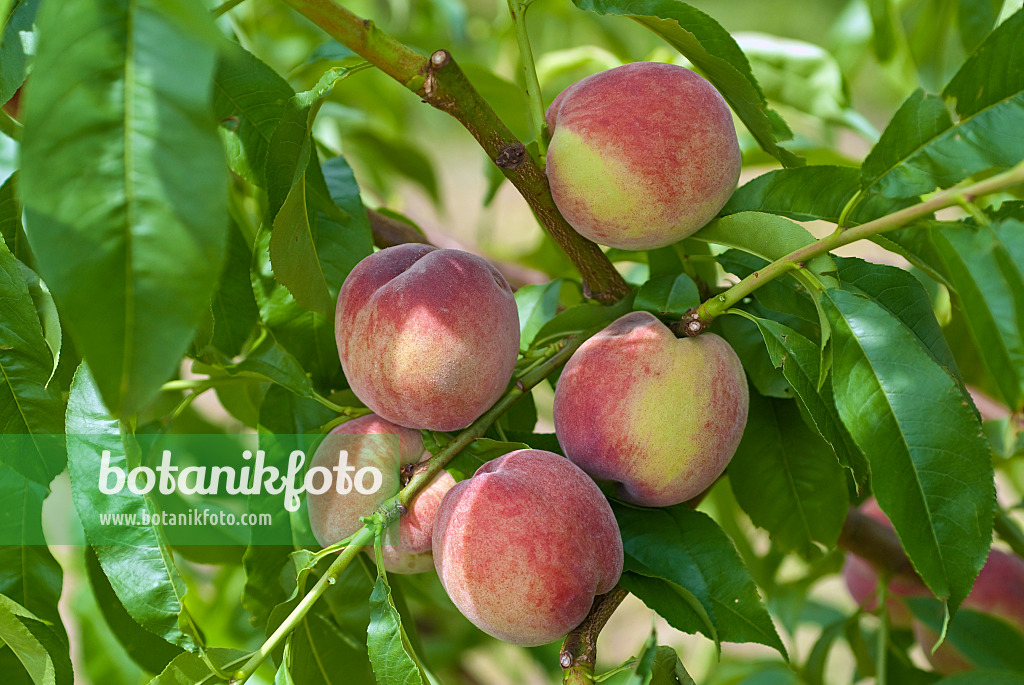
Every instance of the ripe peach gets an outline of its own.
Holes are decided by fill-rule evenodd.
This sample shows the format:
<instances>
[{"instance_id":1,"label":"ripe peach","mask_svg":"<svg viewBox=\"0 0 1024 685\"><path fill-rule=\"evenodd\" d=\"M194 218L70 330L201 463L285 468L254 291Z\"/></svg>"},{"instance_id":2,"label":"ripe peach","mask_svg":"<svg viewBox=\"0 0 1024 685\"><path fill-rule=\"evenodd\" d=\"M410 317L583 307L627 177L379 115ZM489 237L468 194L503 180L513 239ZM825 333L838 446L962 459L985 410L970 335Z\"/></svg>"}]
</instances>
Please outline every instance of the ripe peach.
<instances>
[{"instance_id":1,"label":"ripe peach","mask_svg":"<svg viewBox=\"0 0 1024 685\"><path fill-rule=\"evenodd\" d=\"M867 611L873 611L877 609L878 574L870 563L851 553L846 555L843 568L843 577L852 598ZM932 595L923 583L917 579L893 578L889 582L886 606L891 624L896 627L909 629L913 623L913 615L901 597L927 597ZM874 498L869 498L859 508L860 512L881 523L890 529L894 528L889 519L879 506Z\"/></svg>"},{"instance_id":2,"label":"ripe peach","mask_svg":"<svg viewBox=\"0 0 1024 685\"><path fill-rule=\"evenodd\" d=\"M433 541L434 563L443 586L459 610L481 630L506 642L533 647L558 639L584 620L596 595L610 591L618 581L623 568L623 549L619 529L609 504L593 481L571 462L551 452L523 448L482 465L473 477L454 486L443 499L435 523Z\"/></svg>"},{"instance_id":3,"label":"ripe peach","mask_svg":"<svg viewBox=\"0 0 1024 685\"><path fill-rule=\"evenodd\" d=\"M363 526L360 517L372 514L384 501L398 493L402 485L400 471L403 466L416 463L430 457L423 449L422 438L417 431L398 426L372 414L343 423L332 430L320 444L310 464L310 468L321 467L332 469L339 463L339 451L347 450L347 465L358 471L367 466L377 467L382 475L380 488L372 494L362 494L354 489L344 494L338 492L338 475L335 471L332 487L320 494L308 493L307 502L311 529L319 544L326 547L355 533ZM432 568L431 537L435 514L443 496L456 482L447 472L442 472L410 502L409 511L385 531L382 542L383 559L386 570L397 573L418 573ZM320 480L312 483L319 487Z\"/></svg>"},{"instance_id":4,"label":"ripe peach","mask_svg":"<svg viewBox=\"0 0 1024 685\"><path fill-rule=\"evenodd\" d=\"M987 613L1003 620L1018 631L1024 633L1024 561L1015 555L992 548L987 561L976 579L972 590L960 608ZM948 640L932 655L932 649L938 637L931 629L916 620L914 626L915 635L929 661L938 673L951 674L971 669L971 662Z\"/></svg>"},{"instance_id":5,"label":"ripe peach","mask_svg":"<svg viewBox=\"0 0 1024 685\"><path fill-rule=\"evenodd\" d=\"M723 338L708 332L694 338L677 339L656 317L644 311L625 315L583 344L567 363L557 385L554 401L554 420L557 437L567 456L595 479L616 482L619 493L626 501L645 506L668 506L690 499L710 486L725 469L736 450L745 427L749 399L745 374L737 355Z\"/></svg>"},{"instance_id":6,"label":"ripe peach","mask_svg":"<svg viewBox=\"0 0 1024 685\"><path fill-rule=\"evenodd\" d=\"M710 83L690 69L663 63L632 63L590 76L570 86L553 101L545 116L552 136L547 156L547 172L555 204L571 226L584 236L600 244L631 250L652 249L672 244L696 232L715 216L736 189L742 161L734 126L727 103Z\"/></svg>"},{"instance_id":7,"label":"ripe peach","mask_svg":"<svg viewBox=\"0 0 1024 685\"><path fill-rule=\"evenodd\" d=\"M467 427L499 398L511 378L519 350L519 328L517 308L510 287L500 273L484 259L465 252L417 244L405 244L384 249L363 259L349 274L339 294L336 321L336 337L343 370L355 395L379 416L401 426L442 431L456 430Z\"/></svg>"}]
</instances>

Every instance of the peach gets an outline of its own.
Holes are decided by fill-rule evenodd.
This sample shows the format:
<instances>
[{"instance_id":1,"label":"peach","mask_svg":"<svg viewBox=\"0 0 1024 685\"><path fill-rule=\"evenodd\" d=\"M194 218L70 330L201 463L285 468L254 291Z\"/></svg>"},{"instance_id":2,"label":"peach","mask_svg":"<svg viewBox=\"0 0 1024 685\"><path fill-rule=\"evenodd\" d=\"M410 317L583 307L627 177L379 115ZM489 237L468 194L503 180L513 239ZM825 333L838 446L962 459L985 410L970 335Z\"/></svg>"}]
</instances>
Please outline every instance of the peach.
<instances>
[{"instance_id":1,"label":"peach","mask_svg":"<svg viewBox=\"0 0 1024 685\"><path fill-rule=\"evenodd\" d=\"M402 485L400 472L402 467L425 460L430 455L424 451L421 436L417 431L398 426L372 414L343 423L332 430L319 445L310 464L310 468L321 467L332 469L338 464L340 450L348 451L347 465L358 471L367 466L376 467L382 475L379 490L370 494L362 494L353 488L347 493L339 493L337 473L334 473L334 486L320 494L308 493L307 500L310 525L315 538L324 548L356 533L363 525L359 518L371 515L382 503L399 492ZM431 540L433 524L438 507L444 495L456 482L447 472L442 472L410 502L409 511L385 531L382 542L383 563L387 571L397 573L420 573L432 568ZM367 481L366 490L373 485ZM372 554L372 546L366 551Z\"/></svg>"},{"instance_id":2,"label":"peach","mask_svg":"<svg viewBox=\"0 0 1024 685\"><path fill-rule=\"evenodd\" d=\"M843 576L850 594L856 602L868 611L875 611L877 607L878 574L870 563L853 554L847 554L843 566ZM901 597L928 597L932 595L923 583L917 579L893 578L889 582L886 606L891 624L895 627L909 629L913 623L913 615ZM893 530L891 522L879 506L874 498L869 498L858 508L861 512Z\"/></svg>"},{"instance_id":3,"label":"peach","mask_svg":"<svg viewBox=\"0 0 1024 685\"><path fill-rule=\"evenodd\" d=\"M962 604L961 609L973 610L990 614L1004 621L1018 631L1024 633L1024 561L1014 555L993 548L986 562L976 579L972 590ZM951 674L971 669L973 664L948 640L933 654L932 649L938 639L935 632L916 620L914 626L915 635L927 658L937 672L944 674Z\"/></svg>"},{"instance_id":4,"label":"peach","mask_svg":"<svg viewBox=\"0 0 1024 685\"><path fill-rule=\"evenodd\" d=\"M670 245L694 233L715 216L736 189L742 160L729 108L719 92L706 80L689 69L665 63L632 63L590 76L570 86L553 101L545 116L552 135L547 156L547 174L555 204L567 221L580 234L602 245L640 251Z\"/></svg>"},{"instance_id":5,"label":"peach","mask_svg":"<svg viewBox=\"0 0 1024 685\"><path fill-rule=\"evenodd\" d=\"M682 503L706 489L722 474L736 450L745 427L749 398L745 374L737 355L723 338L708 332L694 338L677 339L656 317L644 311L626 314L584 343L567 363L557 383L554 401L554 420L557 437L566 455L595 479L614 482L621 498L639 505L659 507Z\"/></svg>"},{"instance_id":6,"label":"peach","mask_svg":"<svg viewBox=\"0 0 1024 685\"><path fill-rule=\"evenodd\" d=\"M454 486L443 499L435 523L433 541L434 563L443 586L458 609L481 630L504 641L533 647L556 640L581 623L588 613L596 595L610 591L618 581L623 568L623 549L619 529L609 504L594 482L568 460L544 450L525 449L511 452L480 467L473 477Z\"/></svg>"},{"instance_id":7,"label":"peach","mask_svg":"<svg viewBox=\"0 0 1024 685\"><path fill-rule=\"evenodd\" d=\"M363 259L348 275L339 293L336 321L336 336L342 368L355 395L384 420L410 428L450 431L466 428L502 395L512 375L518 355L520 335L517 307L510 287L500 273L484 259L465 252L419 244L405 244L384 249Z\"/></svg>"}]
</instances>

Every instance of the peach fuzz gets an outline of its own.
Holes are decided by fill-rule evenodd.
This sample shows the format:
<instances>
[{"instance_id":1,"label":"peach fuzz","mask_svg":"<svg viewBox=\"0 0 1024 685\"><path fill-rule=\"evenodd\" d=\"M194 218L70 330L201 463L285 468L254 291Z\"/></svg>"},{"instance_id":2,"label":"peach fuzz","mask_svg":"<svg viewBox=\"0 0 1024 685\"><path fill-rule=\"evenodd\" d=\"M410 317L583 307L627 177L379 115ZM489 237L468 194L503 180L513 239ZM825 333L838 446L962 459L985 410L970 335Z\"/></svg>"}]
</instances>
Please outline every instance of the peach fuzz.
<instances>
[{"instance_id":1,"label":"peach fuzz","mask_svg":"<svg viewBox=\"0 0 1024 685\"><path fill-rule=\"evenodd\" d=\"M502 395L514 370L519 348L518 313L512 291L500 273L484 259L465 252L417 244L406 244L384 249L363 259L349 274L339 294L335 327L341 364L352 390L364 404L384 419L409 428L451 431L467 427Z\"/></svg>"},{"instance_id":2,"label":"peach fuzz","mask_svg":"<svg viewBox=\"0 0 1024 685\"><path fill-rule=\"evenodd\" d=\"M842 574L848 590L852 598L867 611L875 611L877 607L878 574L870 563L849 552L845 557ZM931 593L920 580L900 577L890 579L886 604L891 624L896 627L908 629L912 627L913 615L901 598L908 597L930 597ZM893 526L874 498L868 498L859 508L860 512L874 519L891 530Z\"/></svg>"},{"instance_id":3,"label":"peach fuzz","mask_svg":"<svg viewBox=\"0 0 1024 685\"><path fill-rule=\"evenodd\" d=\"M348 464L357 470L366 466L374 466L380 470L382 477L381 487L376 493L364 495L354 490L341 495L334 487L321 494L308 493L307 502L311 529L318 543L325 547L335 543L357 532L363 525L359 518L371 514L385 501L398 493L401 487L401 467L427 459L419 432L398 426L372 414L343 423L332 430L319 445L309 467L322 466L329 469L337 465L340 450L348 450ZM396 573L419 573L432 569L431 540L433 523L437 509L444 495L456 482L447 472L442 472L411 500L408 512L388 528L383 537L382 550L385 570ZM374 548L368 547L366 551L372 555Z\"/></svg>"},{"instance_id":4,"label":"peach fuzz","mask_svg":"<svg viewBox=\"0 0 1024 685\"><path fill-rule=\"evenodd\" d=\"M557 96L545 115L552 136L546 160L548 178L555 204L571 226L580 234L602 245L633 250L661 248L689 236L709 222L731 197L739 179L741 156L729 107L714 86L693 71L673 64L638 62L611 69L578 81Z\"/></svg>"},{"instance_id":5,"label":"peach fuzz","mask_svg":"<svg viewBox=\"0 0 1024 685\"><path fill-rule=\"evenodd\" d=\"M568 459L544 450L525 449L512 452L481 466L472 478L458 483L445 496L436 517L433 540L434 563L443 586L458 609L482 631L507 642L527 646L543 645L559 638L581 623L588 613L596 595L610 591L618 581L623 568L623 549L619 529L609 504L594 482Z\"/></svg>"},{"instance_id":6,"label":"peach fuzz","mask_svg":"<svg viewBox=\"0 0 1024 685\"><path fill-rule=\"evenodd\" d=\"M614 482L621 498L638 505L657 507L678 504L704 491L722 474L736 450L746 423L749 399L745 374L737 355L723 338L708 332L694 338L679 339L654 316L644 311L626 314L584 343L567 363L557 383L554 401L554 420L557 437L567 456L596 480Z\"/></svg>"},{"instance_id":7,"label":"peach fuzz","mask_svg":"<svg viewBox=\"0 0 1024 685\"><path fill-rule=\"evenodd\" d=\"M986 562L975 581L972 591L959 608L986 613L1004 621L1019 632L1024 633L1024 560L1016 556L993 548ZM932 649L937 640L937 635L922 623L914 621L915 637L924 650L926 657L936 671L943 674L953 674L971 669L974 665L947 640L933 655Z\"/></svg>"}]
</instances>

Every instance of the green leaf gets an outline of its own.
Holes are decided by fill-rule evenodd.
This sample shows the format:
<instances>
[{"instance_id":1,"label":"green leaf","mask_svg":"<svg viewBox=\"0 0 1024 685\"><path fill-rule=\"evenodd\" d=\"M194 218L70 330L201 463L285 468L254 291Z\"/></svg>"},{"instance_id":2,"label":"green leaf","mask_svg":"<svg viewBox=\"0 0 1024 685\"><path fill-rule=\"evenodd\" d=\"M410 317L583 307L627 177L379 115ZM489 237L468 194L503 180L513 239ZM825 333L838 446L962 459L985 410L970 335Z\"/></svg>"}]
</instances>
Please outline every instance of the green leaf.
<instances>
[{"instance_id":1,"label":"green leaf","mask_svg":"<svg viewBox=\"0 0 1024 685\"><path fill-rule=\"evenodd\" d=\"M246 341L255 327L258 320L259 314L250 282L249 269L252 258L250 247L246 245L244 237L235 225L230 229L227 247L227 256L211 306L214 322L213 336L210 344L227 357L231 358L240 354Z\"/></svg>"},{"instance_id":2,"label":"green leaf","mask_svg":"<svg viewBox=\"0 0 1024 685\"><path fill-rule=\"evenodd\" d=\"M359 218L355 219L332 201L312 144L311 132L313 121L323 101L337 82L352 73L354 69L334 68L327 71L313 89L296 95L288 100L280 122L272 135L266 161L268 204L267 216L273 218L274 229L270 242L270 255L277 280L287 287L298 303L311 310L333 316L334 302L345 276L358 261L372 250L368 221L360 203L355 203ZM348 198L358 198L358 188L345 162L341 158L339 171L343 176L341 192Z\"/></svg>"},{"instance_id":3,"label":"green leaf","mask_svg":"<svg viewBox=\"0 0 1024 685\"><path fill-rule=\"evenodd\" d=\"M949 623L942 650L954 650L976 667L980 668L1013 670L1019 673L1024 670L1024 637L1017 626L993 615L974 610L965 605ZM932 641L941 631L944 618L943 606L930 598L908 598L907 603L916 618L933 633Z\"/></svg>"},{"instance_id":4,"label":"green leaf","mask_svg":"<svg viewBox=\"0 0 1024 685\"><path fill-rule=\"evenodd\" d=\"M197 363L193 365L193 371L199 373L221 371L230 376L239 376L271 381L302 397L312 397L312 386L301 365L296 358L280 345L269 330L262 329L259 337L248 351L243 359L238 362L210 368L204 364Z\"/></svg>"},{"instance_id":5,"label":"green leaf","mask_svg":"<svg viewBox=\"0 0 1024 685\"><path fill-rule=\"evenodd\" d=\"M181 648L162 639L153 633L143 628L130 616L111 586L101 567L94 547L86 547L86 568L89 582L101 613L110 629L130 657L149 673L160 673L174 659L184 652Z\"/></svg>"},{"instance_id":6,"label":"green leaf","mask_svg":"<svg viewBox=\"0 0 1024 685\"><path fill-rule=\"evenodd\" d=\"M465 480L473 476L478 468L488 462L510 452L522 449L531 449L531 445L521 442L508 442L481 438L475 440L445 465L446 470L451 474L456 481Z\"/></svg>"},{"instance_id":7,"label":"green leaf","mask_svg":"<svg viewBox=\"0 0 1024 685\"><path fill-rule=\"evenodd\" d=\"M395 176L403 177L421 187L435 204L440 204L440 192L438 182L431 159L416 147L416 139L409 137L396 140L384 137L370 130L362 130L349 133L345 140L346 145L358 151L356 158L374 160L366 171L371 176L378 187L388 189L393 185Z\"/></svg>"},{"instance_id":8,"label":"green leaf","mask_svg":"<svg viewBox=\"0 0 1024 685\"><path fill-rule=\"evenodd\" d=\"M523 286L516 291L514 295L517 307L520 326L520 350L526 351L542 326L556 316L562 284L562 279L556 279L544 284Z\"/></svg>"},{"instance_id":9,"label":"green leaf","mask_svg":"<svg viewBox=\"0 0 1024 685\"><path fill-rule=\"evenodd\" d=\"M785 656L786 651L758 594L754 583L729 538L709 516L682 505L659 509L641 509L613 503L613 509L622 533L625 552L659 577L669 580L693 593L711 618L721 640L731 642L755 642L772 647Z\"/></svg>"},{"instance_id":10,"label":"green leaf","mask_svg":"<svg viewBox=\"0 0 1024 685\"><path fill-rule=\"evenodd\" d=\"M692 236L697 240L740 249L769 261L775 261L798 249L814 243L817 239L804 227L780 216L758 212L740 212L714 220ZM821 254L807 261L807 268L827 285L835 282L830 274L835 272L835 266L828 254Z\"/></svg>"},{"instance_id":11,"label":"green leaf","mask_svg":"<svg viewBox=\"0 0 1024 685\"><path fill-rule=\"evenodd\" d=\"M36 685L73 685L72 666L66 643L62 643L54 632L29 611L6 596L0 595L0 641L11 649Z\"/></svg>"},{"instance_id":12,"label":"green leaf","mask_svg":"<svg viewBox=\"0 0 1024 685\"><path fill-rule=\"evenodd\" d=\"M818 346L791 328L767 318L748 316L759 328L773 364L780 368L793 389L816 430L831 446L840 464L852 471L859 486L867 485L868 469L864 455L854 443L842 423L835 405L831 380L826 379L819 391L820 352Z\"/></svg>"},{"instance_id":13,"label":"green leaf","mask_svg":"<svg viewBox=\"0 0 1024 685\"><path fill-rule=\"evenodd\" d=\"M57 387L46 387L54 367L52 356L43 336L43 331L20 264L0 241L0 429L0 454L3 462L30 480L45 485L63 470L66 458L61 447L63 402ZM32 440L24 439L25 435L33 436Z\"/></svg>"},{"instance_id":14,"label":"green leaf","mask_svg":"<svg viewBox=\"0 0 1024 685\"><path fill-rule=\"evenodd\" d=\"M947 600L953 612L969 591L989 551L993 518L994 488L990 452L979 422L955 380L925 351L915 335L890 313L871 300L840 290L827 290L823 301L833 329L833 381L837 408L846 428L866 455L871 469L872 489L880 505L892 521L904 548L918 573L937 597Z\"/></svg>"},{"instance_id":15,"label":"green leaf","mask_svg":"<svg viewBox=\"0 0 1024 685\"><path fill-rule=\"evenodd\" d=\"M676 629L685 632L695 634L699 632L704 634L715 643L716 647L720 653L720 639L715 625L704 606L694 593L681 585L665 578L657 577L657 572L651 570L627 553L625 560L625 569L618 584L638 598ZM706 592L706 588L701 587L701 592Z\"/></svg>"},{"instance_id":16,"label":"green leaf","mask_svg":"<svg viewBox=\"0 0 1024 685\"><path fill-rule=\"evenodd\" d=\"M959 369L934 313L928 294L919 280L905 270L892 266L872 263L856 258L840 258L835 258L839 271L839 278L845 289L867 295L897 318L914 333L926 351L956 380L960 380Z\"/></svg>"},{"instance_id":17,"label":"green leaf","mask_svg":"<svg viewBox=\"0 0 1024 685\"><path fill-rule=\"evenodd\" d=\"M973 229L964 225L954 225L934 229L930 232L933 245L943 263L946 277L955 292L959 305L981 358L994 380L1004 403L1013 410L1024 408L1024 222L1013 219L1006 219L998 223Z\"/></svg>"},{"instance_id":18,"label":"green leaf","mask_svg":"<svg viewBox=\"0 0 1024 685\"><path fill-rule=\"evenodd\" d=\"M267 65L235 43L223 43L219 52L216 72L213 79L215 116L220 123L220 133L225 144L231 169L248 181L263 188L267 185L265 174L267 155L273 133L284 112L286 103L296 94L286 81Z\"/></svg>"},{"instance_id":19,"label":"green leaf","mask_svg":"<svg viewBox=\"0 0 1024 685\"><path fill-rule=\"evenodd\" d=\"M224 681L212 673L199 654L189 653L183 653L172 661L160 674L149 681L148 685L216 685ZM220 670L240 667L248 655L244 650L213 648L206 651L211 660Z\"/></svg>"},{"instance_id":20,"label":"green leaf","mask_svg":"<svg viewBox=\"0 0 1024 685\"><path fill-rule=\"evenodd\" d=\"M860 170L855 167L816 165L796 168L772 170L752 179L737 189L720 213L725 216L741 212L756 211L779 215L800 221L821 220L838 223L844 209L857 194L860 188ZM847 224L860 223L890 213L912 203L908 200L893 200L876 194L859 199L848 220Z\"/></svg>"},{"instance_id":21,"label":"green leaf","mask_svg":"<svg viewBox=\"0 0 1024 685\"><path fill-rule=\"evenodd\" d=\"M34 265L34 260L22 223L22 209L18 200L17 191L18 172L14 172L0 187L0 239L5 242L10 252L19 260L30 267Z\"/></svg>"},{"instance_id":22,"label":"green leaf","mask_svg":"<svg viewBox=\"0 0 1024 685\"><path fill-rule=\"evenodd\" d=\"M960 0L958 10L958 24L962 44L966 52L972 51L978 46L994 27L1004 4L1004 0Z\"/></svg>"},{"instance_id":23,"label":"green leaf","mask_svg":"<svg viewBox=\"0 0 1024 685\"><path fill-rule=\"evenodd\" d=\"M823 548L834 548L847 513L848 493L844 472L829 446L803 422L795 402L765 398L751 391L748 419L743 438L728 468L729 480L736 499L755 525L765 529L783 549L795 551L808 558L820 556Z\"/></svg>"},{"instance_id":24,"label":"green leaf","mask_svg":"<svg viewBox=\"0 0 1024 685\"><path fill-rule=\"evenodd\" d=\"M897 112L862 165L862 186L865 193L878 193L889 198L908 198L930 192L937 187L946 188L981 171L1012 166L1024 158L1024 139L1015 134L1024 127L1024 52L1019 48L1024 35L1024 11L1018 11L997 28L968 59L944 89L941 98L917 91L907 99ZM949 100L955 103L956 122L945 105Z\"/></svg>"},{"instance_id":25,"label":"green leaf","mask_svg":"<svg viewBox=\"0 0 1024 685\"><path fill-rule=\"evenodd\" d=\"M719 91L746 126L762 148L786 166L799 166L803 160L779 145L776 141L791 138L791 133L779 116L770 109L743 53L730 34L712 18L703 12L678 0L573 0L577 7L603 15L627 16L662 37L695 65Z\"/></svg>"},{"instance_id":26,"label":"green leaf","mask_svg":"<svg viewBox=\"0 0 1024 685\"><path fill-rule=\"evenodd\" d=\"M206 8L197 0L110 2L106 0L57 1L44 3L38 17L40 38L31 89L26 93L21 185L27 232L43 280L49 285L77 349L88 359L105 401L115 415L130 414L150 401L177 367L209 305L223 259L227 225L227 167L211 114L211 83L216 59L216 30Z\"/></svg>"},{"instance_id":27,"label":"green leaf","mask_svg":"<svg viewBox=\"0 0 1024 685\"><path fill-rule=\"evenodd\" d=\"M370 597L370 620L367 636L367 645L372 666L377 682L383 685L425 685L428 681L414 656L403 627L400 616L392 599L391 590L382 571L378 577Z\"/></svg>"},{"instance_id":28,"label":"green leaf","mask_svg":"<svg viewBox=\"0 0 1024 685\"><path fill-rule=\"evenodd\" d=\"M13 0L9 13L0 12L4 20L0 26L0 104L7 103L25 81L35 39L33 24L40 0Z\"/></svg>"},{"instance_id":29,"label":"green leaf","mask_svg":"<svg viewBox=\"0 0 1024 685\"><path fill-rule=\"evenodd\" d=\"M543 325L534 337L535 341L549 343L559 337L563 337L570 334L583 332L609 323L631 311L633 298L628 297L614 305L608 306L588 303L574 306L568 308Z\"/></svg>"},{"instance_id":30,"label":"green leaf","mask_svg":"<svg viewBox=\"0 0 1024 685\"><path fill-rule=\"evenodd\" d=\"M0 515L0 538L9 544L0 545L0 593L17 602L42 620L50 623L55 631L66 641L63 623L58 611L58 602L61 596L63 575L61 567L53 557L46 545L42 525L42 506L47 493L46 487L25 478L10 468L0 465L0 501L5 503Z\"/></svg>"},{"instance_id":31,"label":"green leaf","mask_svg":"<svg viewBox=\"0 0 1024 685\"><path fill-rule=\"evenodd\" d=\"M46 284L41 281L36 273L22 262L18 264L24 279L41 325L44 338L53 360L51 376L48 380L48 385L59 364L62 344L62 331L60 325L59 314L52 296Z\"/></svg>"},{"instance_id":32,"label":"green leaf","mask_svg":"<svg viewBox=\"0 0 1024 685\"><path fill-rule=\"evenodd\" d=\"M336 625L326 617L316 612L310 612L296 628L290 639L290 653L286 663L293 682L305 685L371 685L374 680L365 649L358 649L349 643Z\"/></svg>"},{"instance_id":33,"label":"green leaf","mask_svg":"<svg viewBox=\"0 0 1024 685\"><path fill-rule=\"evenodd\" d=\"M138 465L138 447L132 435L122 433L117 421L111 418L88 367L84 364L78 369L71 387L67 413L68 459L73 502L89 543L95 547L99 562L114 591L132 618L143 627L171 643L187 649L195 648L192 637L182 632L178 623L187 614L183 604L186 588L156 525L103 524L101 514L120 514L141 521L141 516L153 512L155 505L148 496L135 495L125 488L114 494L105 494L97 487L101 480L101 455L109 449L109 465L126 471ZM136 462L129 467L129 455Z\"/></svg>"},{"instance_id":34,"label":"green leaf","mask_svg":"<svg viewBox=\"0 0 1024 685\"><path fill-rule=\"evenodd\" d=\"M664 646L658 646L656 633L652 630L651 634L645 642L641 651L635 660L636 664L633 671L625 682L628 685L694 685L694 682L685 669L674 648Z\"/></svg>"},{"instance_id":35,"label":"green leaf","mask_svg":"<svg viewBox=\"0 0 1024 685\"><path fill-rule=\"evenodd\" d=\"M674 276L661 276L650 280L642 286L637 294L634 304L634 308L662 316L682 317L688 310L700 304L700 297L695 283L687 274L679 274Z\"/></svg>"}]
</instances>

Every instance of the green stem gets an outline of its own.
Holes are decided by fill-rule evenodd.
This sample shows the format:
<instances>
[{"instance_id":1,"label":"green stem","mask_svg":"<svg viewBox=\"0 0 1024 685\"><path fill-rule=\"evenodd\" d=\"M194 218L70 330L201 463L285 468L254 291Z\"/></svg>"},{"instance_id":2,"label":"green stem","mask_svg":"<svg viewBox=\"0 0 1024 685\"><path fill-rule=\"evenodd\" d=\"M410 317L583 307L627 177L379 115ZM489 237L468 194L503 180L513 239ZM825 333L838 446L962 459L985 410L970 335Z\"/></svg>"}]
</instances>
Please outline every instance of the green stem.
<instances>
[{"instance_id":1,"label":"green stem","mask_svg":"<svg viewBox=\"0 0 1024 685\"><path fill-rule=\"evenodd\" d=\"M301 622L312 606L326 591L330 585L334 584L341 573L356 556L365 545L373 543L373 531L372 524L367 524L355 535L349 545L339 555L324 574L265 642L234 675L234 682L240 685L248 680L263 662Z\"/></svg>"},{"instance_id":2,"label":"green stem","mask_svg":"<svg viewBox=\"0 0 1024 685\"><path fill-rule=\"evenodd\" d=\"M385 527L408 509L409 502L419 492L463 449L476 439L481 437L497 418L568 359L583 342L599 329L595 328L582 335L566 337L562 346L552 346L551 354L542 365L521 375L513 388L506 392L496 404L427 461L425 469L416 473L399 493L382 504L373 516L366 519L364 527L354 535L349 543L324 574L262 646L234 676L236 684L244 683L302 620L311 607L354 559L363 546L373 542L374 527L382 522Z\"/></svg>"},{"instance_id":3,"label":"green stem","mask_svg":"<svg viewBox=\"0 0 1024 685\"><path fill-rule=\"evenodd\" d=\"M398 41L378 28L372 21L364 20L330 0L282 0L334 38L413 92L425 102L457 119L523 196L544 229L567 255L581 275L586 296L610 304L624 299L630 292L629 286L596 244L575 232L555 206L545 172L476 90L446 50L439 50L427 57Z\"/></svg>"},{"instance_id":4,"label":"green stem","mask_svg":"<svg viewBox=\"0 0 1024 685\"><path fill-rule=\"evenodd\" d=\"M938 210L960 204L963 199L970 201L975 197L990 194L1024 183L1024 161L1007 171L971 185L940 192L927 200L872 221L849 228L839 230L811 244L796 250L743 279L723 293L704 302L696 309L694 319L697 325L687 327L688 332L698 334L713 320L764 284L802 265L814 257L854 242L903 227Z\"/></svg>"},{"instance_id":5,"label":"green stem","mask_svg":"<svg viewBox=\"0 0 1024 685\"><path fill-rule=\"evenodd\" d=\"M0 108L0 132L12 139L20 142L23 129L23 125L12 117L5 111Z\"/></svg>"},{"instance_id":6,"label":"green stem","mask_svg":"<svg viewBox=\"0 0 1024 685\"><path fill-rule=\"evenodd\" d=\"M526 25L526 11L529 3L513 0L508 0L508 7L513 23L524 71L530 112L537 138L538 151L542 166L547 147L547 129L544 114L542 95Z\"/></svg>"}]
</instances>

